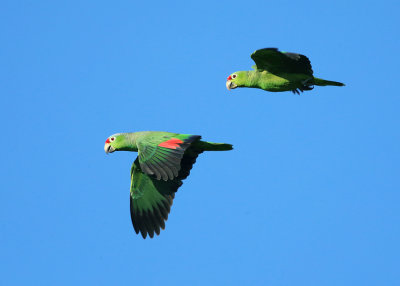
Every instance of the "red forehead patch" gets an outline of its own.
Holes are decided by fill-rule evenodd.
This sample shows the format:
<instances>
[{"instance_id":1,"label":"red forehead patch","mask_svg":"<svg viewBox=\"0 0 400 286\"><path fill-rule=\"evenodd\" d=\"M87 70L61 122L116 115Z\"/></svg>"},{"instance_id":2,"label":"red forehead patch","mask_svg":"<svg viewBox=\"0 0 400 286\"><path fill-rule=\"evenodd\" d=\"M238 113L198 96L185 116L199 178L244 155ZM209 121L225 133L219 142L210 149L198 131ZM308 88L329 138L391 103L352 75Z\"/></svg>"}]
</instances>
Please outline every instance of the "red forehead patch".
<instances>
[{"instance_id":1,"label":"red forehead patch","mask_svg":"<svg viewBox=\"0 0 400 286\"><path fill-rule=\"evenodd\" d=\"M231 80L232 78L230 74L227 79L227 80Z\"/></svg>"},{"instance_id":2,"label":"red forehead patch","mask_svg":"<svg viewBox=\"0 0 400 286\"><path fill-rule=\"evenodd\" d=\"M171 139L166 141L159 144L158 146L171 149L177 149L182 142L183 144L183 141L179 139L175 138L173 138Z\"/></svg>"},{"instance_id":3,"label":"red forehead patch","mask_svg":"<svg viewBox=\"0 0 400 286\"><path fill-rule=\"evenodd\" d=\"M106 141L104 142L109 144L110 142L110 141L108 137Z\"/></svg>"}]
</instances>

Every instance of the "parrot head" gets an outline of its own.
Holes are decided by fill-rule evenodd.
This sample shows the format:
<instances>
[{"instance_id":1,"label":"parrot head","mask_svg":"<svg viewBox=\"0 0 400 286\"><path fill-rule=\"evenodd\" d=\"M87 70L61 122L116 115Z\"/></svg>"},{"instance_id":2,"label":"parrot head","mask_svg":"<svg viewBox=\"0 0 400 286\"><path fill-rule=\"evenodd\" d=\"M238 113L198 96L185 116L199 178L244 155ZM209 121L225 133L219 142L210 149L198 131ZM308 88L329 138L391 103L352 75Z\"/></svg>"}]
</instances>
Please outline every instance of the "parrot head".
<instances>
[{"instance_id":1,"label":"parrot head","mask_svg":"<svg viewBox=\"0 0 400 286\"><path fill-rule=\"evenodd\" d=\"M122 134L119 133L117 134L112 135L106 139L104 149L107 154L120 150L124 147L125 143L125 136Z\"/></svg>"},{"instance_id":2,"label":"parrot head","mask_svg":"<svg viewBox=\"0 0 400 286\"><path fill-rule=\"evenodd\" d=\"M246 72L240 71L238 72L236 72L228 76L226 84L226 86L228 90L235 89L235 88L243 86L246 80Z\"/></svg>"}]
</instances>

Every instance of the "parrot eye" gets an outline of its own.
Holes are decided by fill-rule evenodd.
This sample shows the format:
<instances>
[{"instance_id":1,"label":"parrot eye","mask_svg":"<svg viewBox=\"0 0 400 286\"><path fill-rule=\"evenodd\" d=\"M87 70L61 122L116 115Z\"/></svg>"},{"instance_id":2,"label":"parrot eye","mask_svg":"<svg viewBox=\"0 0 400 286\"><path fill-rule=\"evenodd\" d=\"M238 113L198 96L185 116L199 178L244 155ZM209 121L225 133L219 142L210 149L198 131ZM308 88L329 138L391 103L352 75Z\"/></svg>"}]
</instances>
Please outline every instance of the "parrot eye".
<instances>
[{"instance_id":1,"label":"parrot eye","mask_svg":"<svg viewBox=\"0 0 400 286\"><path fill-rule=\"evenodd\" d=\"M233 74L232 77L234 79L238 76L235 74Z\"/></svg>"},{"instance_id":2,"label":"parrot eye","mask_svg":"<svg viewBox=\"0 0 400 286\"><path fill-rule=\"evenodd\" d=\"M115 139L115 137L111 137L110 140L112 143Z\"/></svg>"}]
</instances>

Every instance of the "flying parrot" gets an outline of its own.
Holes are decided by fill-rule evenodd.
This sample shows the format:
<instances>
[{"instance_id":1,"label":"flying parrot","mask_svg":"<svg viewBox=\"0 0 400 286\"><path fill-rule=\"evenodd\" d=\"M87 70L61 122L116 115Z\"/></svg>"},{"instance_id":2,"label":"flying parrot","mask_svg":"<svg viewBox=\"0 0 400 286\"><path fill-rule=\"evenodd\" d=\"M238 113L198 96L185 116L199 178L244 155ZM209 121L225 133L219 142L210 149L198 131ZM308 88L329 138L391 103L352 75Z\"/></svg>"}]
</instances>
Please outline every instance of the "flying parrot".
<instances>
[{"instance_id":1,"label":"flying parrot","mask_svg":"<svg viewBox=\"0 0 400 286\"><path fill-rule=\"evenodd\" d=\"M266 48L254 51L251 56L255 63L252 71L238 71L228 76L226 84L227 89L230 90L239 87L259 88L264 90L273 92L288 91L299 94L304 91L313 89L314 85L321 86L345 86L341 82L330 81L314 77L310 61L306 56L299 54L280 51L275 48Z\"/></svg>"},{"instance_id":2,"label":"flying parrot","mask_svg":"<svg viewBox=\"0 0 400 286\"><path fill-rule=\"evenodd\" d=\"M196 161L197 156L204 151L224 151L233 149L231 144L216 143L201 141L201 136L166 132L150 131L126 133L114 134L106 139L104 149L107 154L116 151L129 151L138 152L138 156L133 163L131 168L130 203L130 211L132 224L134 229L137 234L141 233L142 237L146 239L147 233L151 239L155 234L160 235L160 229L165 229L165 222L168 217L175 193L182 184L182 180L188 177L193 165Z\"/></svg>"}]
</instances>

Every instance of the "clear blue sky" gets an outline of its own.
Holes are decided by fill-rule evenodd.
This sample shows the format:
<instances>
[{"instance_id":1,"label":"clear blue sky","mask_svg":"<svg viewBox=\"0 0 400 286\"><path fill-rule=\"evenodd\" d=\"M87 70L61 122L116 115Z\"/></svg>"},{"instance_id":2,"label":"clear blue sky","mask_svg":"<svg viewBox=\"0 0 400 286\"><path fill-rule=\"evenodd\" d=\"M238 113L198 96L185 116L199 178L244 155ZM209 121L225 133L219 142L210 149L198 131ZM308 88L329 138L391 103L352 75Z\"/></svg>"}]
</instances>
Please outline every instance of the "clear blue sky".
<instances>
[{"instance_id":1,"label":"clear blue sky","mask_svg":"<svg viewBox=\"0 0 400 286\"><path fill-rule=\"evenodd\" d=\"M205 1L199 1L26 1L3 1L1 11L0 80L2 136L0 211L0 285L325 285L400 285L400 263L399 102L399 5L397 1ZM113 133L158 130L202 135L205 140L234 143L235 151L202 153L189 178L178 191L165 231L153 240L144 240L133 232L129 212L129 172L136 153L119 152L106 156L103 149L105 139ZM289 93L271 93L254 89L238 89L228 92L225 87L226 77L233 71L251 69L251 52L266 46L308 55L316 76L346 83L346 87L318 87L300 96Z\"/></svg>"}]
</instances>

